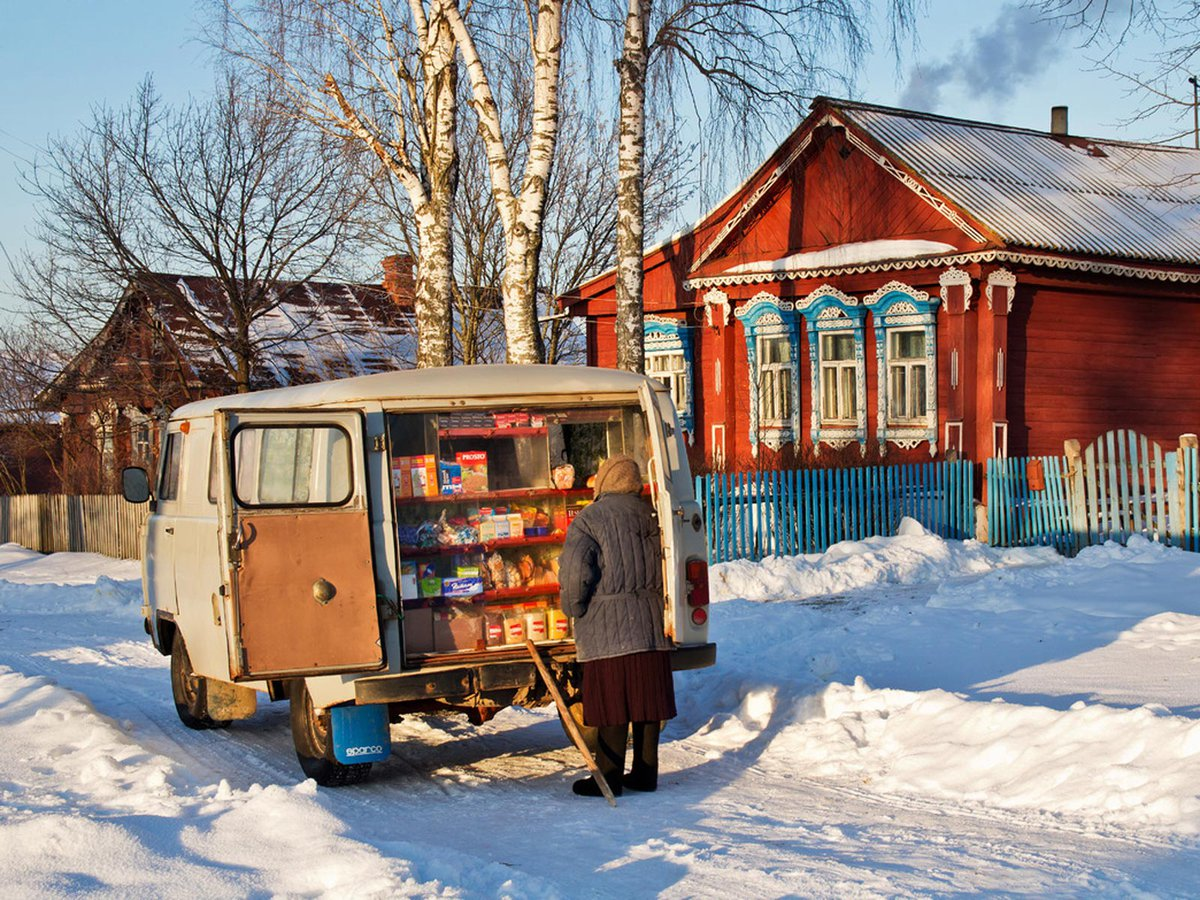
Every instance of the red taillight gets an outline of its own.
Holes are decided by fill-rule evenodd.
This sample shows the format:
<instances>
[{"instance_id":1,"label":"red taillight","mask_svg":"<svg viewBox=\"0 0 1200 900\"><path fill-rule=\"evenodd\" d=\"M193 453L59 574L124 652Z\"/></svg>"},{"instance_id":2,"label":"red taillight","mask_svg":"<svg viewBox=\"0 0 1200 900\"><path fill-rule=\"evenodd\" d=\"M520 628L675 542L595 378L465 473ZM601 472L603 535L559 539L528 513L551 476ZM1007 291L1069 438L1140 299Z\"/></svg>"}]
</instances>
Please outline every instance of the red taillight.
<instances>
[{"instance_id":1,"label":"red taillight","mask_svg":"<svg viewBox=\"0 0 1200 900\"><path fill-rule=\"evenodd\" d=\"M706 609L703 607L697 607L692 610L691 615L691 620L694 625L701 626L707 622L708 616Z\"/></svg>"},{"instance_id":2,"label":"red taillight","mask_svg":"<svg viewBox=\"0 0 1200 900\"><path fill-rule=\"evenodd\" d=\"M707 566L706 561L698 559L689 559L686 564L685 571L687 583L687 604L691 607L703 607L709 605L709 588ZM707 617L706 613L702 620L696 624L702 624ZM693 621L695 621L695 613L693 613Z\"/></svg>"}]
</instances>

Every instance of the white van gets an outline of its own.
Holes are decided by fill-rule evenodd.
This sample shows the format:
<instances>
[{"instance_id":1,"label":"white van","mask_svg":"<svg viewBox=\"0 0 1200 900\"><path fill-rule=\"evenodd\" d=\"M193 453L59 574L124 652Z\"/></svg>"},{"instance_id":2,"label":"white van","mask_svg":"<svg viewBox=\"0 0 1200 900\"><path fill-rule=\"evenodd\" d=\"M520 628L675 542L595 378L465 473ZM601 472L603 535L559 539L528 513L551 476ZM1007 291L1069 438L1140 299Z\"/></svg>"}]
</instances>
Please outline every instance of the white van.
<instances>
[{"instance_id":1,"label":"white van","mask_svg":"<svg viewBox=\"0 0 1200 900\"><path fill-rule=\"evenodd\" d=\"M670 393L656 380L614 370L551 366L473 366L388 373L201 401L176 409L166 426L154 490L140 468L125 471L125 496L133 502L150 500L143 568L145 626L158 650L171 656L171 684L180 719L191 728L223 727L255 712L258 692L290 701L292 735L303 771L325 786L358 782L390 752L388 723L409 712L461 711L480 724L508 705L537 706L550 702L524 641L537 644L577 712L580 686L570 621L558 607L557 559L570 519L592 498L588 480L602 459L621 452L639 459L647 481L645 493L661 524L667 630L676 670L711 666L716 647L707 641L708 587L705 534Z\"/></svg>"}]
</instances>

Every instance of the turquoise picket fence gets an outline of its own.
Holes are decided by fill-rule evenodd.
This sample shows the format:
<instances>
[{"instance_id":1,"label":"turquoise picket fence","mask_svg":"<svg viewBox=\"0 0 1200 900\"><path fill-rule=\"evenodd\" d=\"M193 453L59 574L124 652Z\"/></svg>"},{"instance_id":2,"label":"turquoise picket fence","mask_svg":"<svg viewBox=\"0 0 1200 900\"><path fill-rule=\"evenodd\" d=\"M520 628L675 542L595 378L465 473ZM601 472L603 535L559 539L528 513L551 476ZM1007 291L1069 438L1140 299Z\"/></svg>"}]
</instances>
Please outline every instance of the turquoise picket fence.
<instances>
[{"instance_id":1,"label":"turquoise picket fence","mask_svg":"<svg viewBox=\"0 0 1200 900\"><path fill-rule=\"evenodd\" d=\"M738 559L760 560L765 557L820 552L840 541L893 534L902 516L911 517L933 532L950 539L974 537L973 466L967 461L853 468L796 470L715 474L696 477L696 495L704 507L710 562L715 563Z\"/></svg>"},{"instance_id":2,"label":"turquoise picket fence","mask_svg":"<svg viewBox=\"0 0 1200 900\"><path fill-rule=\"evenodd\" d=\"M1005 547L1046 545L1054 547L1065 555L1074 554L1076 541L1072 521L1066 460L1058 457L1001 457L988 459L986 465L988 536L990 545Z\"/></svg>"}]
</instances>

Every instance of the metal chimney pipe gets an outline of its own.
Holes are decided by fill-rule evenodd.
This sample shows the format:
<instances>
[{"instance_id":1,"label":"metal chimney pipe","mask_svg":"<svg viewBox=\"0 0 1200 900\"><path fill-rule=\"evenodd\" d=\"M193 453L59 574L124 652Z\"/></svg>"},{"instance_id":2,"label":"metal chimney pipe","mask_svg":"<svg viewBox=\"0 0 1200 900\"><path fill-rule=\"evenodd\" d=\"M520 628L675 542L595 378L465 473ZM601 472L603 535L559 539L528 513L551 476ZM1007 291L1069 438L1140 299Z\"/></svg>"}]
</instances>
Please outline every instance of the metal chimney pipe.
<instances>
[{"instance_id":1,"label":"metal chimney pipe","mask_svg":"<svg viewBox=\"0 0 1200 900\"><path fill-rule=\"evenodd\" d=\"M1056 135L1062 135L1064 136L1068 134L1068 106L1053 106L1051 109L1051 120L1050 133Z\"/></svg>"}]
</instances>

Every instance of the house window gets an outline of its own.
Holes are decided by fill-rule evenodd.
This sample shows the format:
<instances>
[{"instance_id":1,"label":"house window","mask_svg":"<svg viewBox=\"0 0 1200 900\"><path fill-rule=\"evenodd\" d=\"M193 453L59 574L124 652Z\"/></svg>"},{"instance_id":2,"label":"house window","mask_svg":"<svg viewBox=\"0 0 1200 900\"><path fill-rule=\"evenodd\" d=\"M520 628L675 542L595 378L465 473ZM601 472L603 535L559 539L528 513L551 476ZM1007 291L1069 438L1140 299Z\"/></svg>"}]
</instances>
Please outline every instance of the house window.
<instances>
[{"instance_id":1,"label":"house window","mask_svg":"<svg viewBox=\"0 0 1200 900\"><path fill-rule=\"evenodd\" d=\"M798 326L792 303L783 301L765 292L761 292L734 313L744 326L747 352L750 411L749 440L752 454L757 455L760 443L776 451L785 443L794 441L799 431L798 360L797 352Z\"/></svg>"},{"instance_id":2,"label":"house window","mask_svg":"<svg viewBox=\"0 0 1200 900\"><path fill-rule=\"evenodd\" d=\"M822 420L827 423L843 423L851 425L857 420L857 398L856 394L857 366L854 332L834 332L820 335L820 370L822 401Z\"/></svg>"},{"instance_id":3,"label":"house window","mask_svg":"<svg viewBox=\"0 0 1200 900\"><path fill-rule=\"evenodd\" d=\"M815 451L819 453L822 444L838 448L857 442L864 450L866 439L864 325L866 313L857 300L828 285L823 285L796 304L805 321L810 363L812 407L811 436Z\"/></svg>"},{"instance_id":4,"label":"house window","mask_svg":"<svg viewBox=\"0 0 1200 900\"><path fill-rule=\"evenodd\" d=\"M927 365L925 336L924 331L903 330L889 332L887 336L888 398L888 422L905 423L924 420L927 414Z\"/></svg>"},{"instance_id":5,"label":"house window","mask_svg":"<svg viewBox=\"0 0 1200 900\"><path fill-rule=\"evenodd\" d=\"M886 452L888 442L907 450L928 442L930 455L936 455L938 428L936 366L936 323L939 300L895 280L863 299L873 315L878 369L881 374L878 386L877 438L882 452Z\"/></svg>"},{"instance_id":6,"label":"house window","mask_svg":"<svg viewBox=\"0 0 1200 900\"><path fill-rule=\"evenodd\" d=\"M758 396L759 402L759 424L766 427L782 428L791 420L793 386L791 378L791 348L788 339L782 336L765 336L758 338L759 382Z\"/></svg>"},{"instance_id":7,"label":"house window","mask_svg":"<svg viewBox=\"0 0 1200 900\"><path fill-rule=\"evenodd\" d=\"M645 370L647 375L663 383L669 389L682 428L687 434L689 443L693 440L694 423L693 402L692 351L691 329L681 320L658 315L646 315L644 319Z\"/></svg>"}]
</instances>

